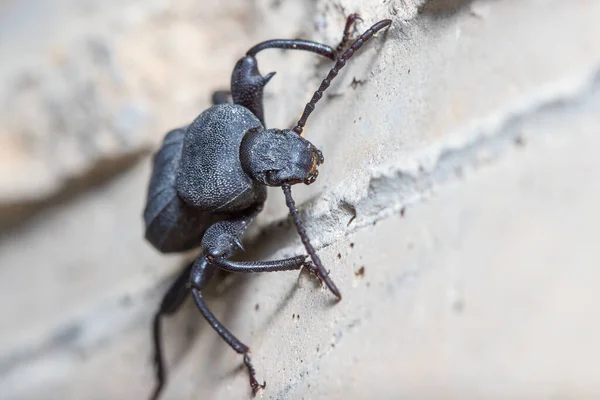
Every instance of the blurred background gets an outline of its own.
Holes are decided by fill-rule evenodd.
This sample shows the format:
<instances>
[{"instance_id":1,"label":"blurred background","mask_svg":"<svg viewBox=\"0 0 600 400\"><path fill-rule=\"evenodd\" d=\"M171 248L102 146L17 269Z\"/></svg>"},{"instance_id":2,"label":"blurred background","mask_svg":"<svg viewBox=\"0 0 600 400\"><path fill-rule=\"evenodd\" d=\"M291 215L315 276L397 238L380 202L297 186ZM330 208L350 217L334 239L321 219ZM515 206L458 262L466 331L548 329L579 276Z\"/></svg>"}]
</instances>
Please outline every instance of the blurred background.
<instances>
[{"instance_id":1,"label":"blurred background","mask_svg":"<svg viewBox=\"0 0 600 400\"><path fill-rule=\"evenodd\" d=\"M394 25L367 44L342 73L309 122L306 137L324 151L326 161L316 184L294 191L311 234L346 297L337 307L309 278L292 273L218 279L206 295L216 315L252 348L259 377L269 382L263 398L595 398L600 395L599 295L600 173L596 155L600 139L600 0L439 1L415 0L228 0L0 0L0 383L0 399L145 399L154 385L150 356L150 321L159 300L182 263L183 255L162 256L144 241L141 215L150 171L150 157L168 130L188 123L210 105L211 91L228 88L232 66L253 44L272 38L304 38L335 45L340 39L346 16L356 11L364 18L356 33L387 17ZM190 304L164 328L171 382L163 398L246 398L251 396L239 357L222 343ZM264 94L268 127L291 127L331 65L313 55L274 50L260 53L260 72L278 71ZM303 250L286 220L287 213L280 191L275 190L248 236L249 259L289 256Z\"/></svg>"}]
</instances>

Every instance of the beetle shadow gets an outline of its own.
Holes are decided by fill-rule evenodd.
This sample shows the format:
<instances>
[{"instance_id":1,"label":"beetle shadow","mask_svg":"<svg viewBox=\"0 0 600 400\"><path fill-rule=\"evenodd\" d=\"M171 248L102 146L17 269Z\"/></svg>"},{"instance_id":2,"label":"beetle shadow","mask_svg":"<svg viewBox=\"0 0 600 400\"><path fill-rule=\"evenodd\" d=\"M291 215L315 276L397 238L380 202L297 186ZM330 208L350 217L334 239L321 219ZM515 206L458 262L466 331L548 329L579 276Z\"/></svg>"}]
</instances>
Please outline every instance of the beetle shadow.
<instances>
[{"instance_id":1,"label":"beetle shadow","mask_svg":"<svg viewBox=\"0 0 600 400\"><path fill-rule=\"evenodd\" d=\"M474 0L430 0L426 2L419 7L419 13L422 14L439 18L447 17L457 13L463 10L471 4Z\"/></svg>"}]
</instances>

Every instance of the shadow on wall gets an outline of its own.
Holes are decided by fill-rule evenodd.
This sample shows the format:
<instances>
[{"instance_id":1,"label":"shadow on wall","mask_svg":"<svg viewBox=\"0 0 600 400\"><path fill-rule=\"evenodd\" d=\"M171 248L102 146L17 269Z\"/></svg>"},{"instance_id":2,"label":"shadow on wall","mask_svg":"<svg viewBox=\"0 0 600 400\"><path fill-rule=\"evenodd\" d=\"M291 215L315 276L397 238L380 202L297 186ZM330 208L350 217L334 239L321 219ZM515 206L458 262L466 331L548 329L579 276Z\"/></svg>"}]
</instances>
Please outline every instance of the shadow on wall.
<instances>
[{"instance_id":1,"label":"shadow on wall","mask_svg":"<svg viewBox=\"0 0 600 400\"><path fill-rule=\"evenodd\" d=\"M459 11L470 4L474 0L431 0L422 5L419 9L420 14L425 14L442 17L450 15L455 13Z\"/></svg>"},{"instance_id":2,"label":"shadow on wall","mask_svg":"<svg viewBox=\"0 0 600 400\"><path fill-rule=\"evenodd\" d=\"M149 154L150 150L146 149L143 151L127 154L109 159L104 159L97 162L90 168L88 173L71 179L66 181L62 188L56 192L56 194L47 198L43 198L29 201L20 201L12 203L4 203L0 204L0 240L13 229L26 222L33 217L48 209L68 202L81 195L110 182L116 177L133 167L141 160L146 160L145 156Z\"/></svg>"}]
</instances>

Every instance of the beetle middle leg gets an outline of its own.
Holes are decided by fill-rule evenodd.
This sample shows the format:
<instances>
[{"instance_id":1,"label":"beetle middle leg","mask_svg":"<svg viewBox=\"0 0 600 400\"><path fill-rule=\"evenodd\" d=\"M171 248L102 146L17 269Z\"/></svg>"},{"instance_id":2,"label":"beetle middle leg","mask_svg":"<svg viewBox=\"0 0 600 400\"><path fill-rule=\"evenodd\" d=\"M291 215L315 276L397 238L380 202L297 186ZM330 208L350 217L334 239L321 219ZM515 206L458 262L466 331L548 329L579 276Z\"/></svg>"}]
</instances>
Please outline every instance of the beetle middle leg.
<instances>
[{"instance_id":1,"label":"beetle middle leg","mask_svg":"<svg viewBox=\"0 0 600 400\"><path fill-rule=\"evenodd\" d=\"M223 90L219 90L214 92L213 92L211 97L212 103L213 105L226 104L230 103L229 99L231 95L231 92Z\"/></svg>"}]
</instances>

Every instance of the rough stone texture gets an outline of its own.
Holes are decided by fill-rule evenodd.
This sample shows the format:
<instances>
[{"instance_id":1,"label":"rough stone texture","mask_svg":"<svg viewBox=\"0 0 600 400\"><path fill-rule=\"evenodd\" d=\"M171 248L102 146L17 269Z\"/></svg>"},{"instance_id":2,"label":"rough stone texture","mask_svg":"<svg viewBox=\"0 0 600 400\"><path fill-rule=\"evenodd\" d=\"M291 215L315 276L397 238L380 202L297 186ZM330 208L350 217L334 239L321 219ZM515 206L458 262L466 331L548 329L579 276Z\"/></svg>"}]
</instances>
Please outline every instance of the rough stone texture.
<instances>
[{"instance_id":1,"label":"rough stone texture","mask_svg":"<svg viewBox=\"0 0 600 400\"><path fill-rule=\"evenodd\" d=\"M266 38L302 36L335 43L347 13L358 11L366 21L360 29L381 18L394 18L394 27L365 46L342 74L309 121L305 136L323 150L326 160L315 185L294 189L309 230L345 299L337 304L307 276L291 272L247 277L230 275L215 282L206 296L215 314L252 349L258 376L269 383L261 397L277 399L316 398L594 398L600 395L598 300L600 169L596 155L600 140L600 1L459 1L440 9L441 2L324 0L315 2L228 2L226 6L213 4L143 2L88 4L96 11L73 15L73 2L57 2L60 21L75 21L59 33L66 40L80 39L97 24L102 35L114 35L112 47L132 64L122 96L102 98L115 111L126 98L155 118L143 136L154 142L166 128L187 122L206 105L210 89L226 85L232 64L248 46ZM57 201L29 221L4 233L0 245L0 299L4 307L0 346L0 397L4 399L101 399L144 398L152 387L149 323L153 311L180 262L180 257L161 257L142 241L141 210L150 167L146 160L91 188L87 185L68 201ZM165 325L170 379L164 399L247 398L250 392L239 359L189 306ZM330 65L309 56L276 52L261 54L261 72L279 71L268 87L266 113L269 126L290 126ZM280 190L271 190L268 206L248 236L248 259L282 257L302 251L288 221ZM15 71L26 71L25 62L45 54L43 45L23 54L18 40L2 40L1 54L10 54ZM27 199L26 192L49 196L32 178L26 191L6 182L2 199ZM13 105L8 114L16 127L27 125L26 107ZM28 38L52 38L35 21L20 28ZM9 157L43 164L45 159L1 146ZM103 129L114 136L110 110L102 112ZM112 19L129 21L125 28L106 31ZM40 176L22 169L49 186L58 175ZM143 139L118 151L139 153ZM148 50L161 41L169 57ZM83 163L92 172L100 154ZM48 67L46 85L59 84ZM67 137L89 143L73 130ZM78 112L81 121L94 118ZM65 89L67 99L78 94Z\"/></svg>"}]
</instances>

